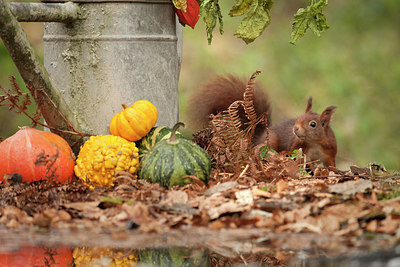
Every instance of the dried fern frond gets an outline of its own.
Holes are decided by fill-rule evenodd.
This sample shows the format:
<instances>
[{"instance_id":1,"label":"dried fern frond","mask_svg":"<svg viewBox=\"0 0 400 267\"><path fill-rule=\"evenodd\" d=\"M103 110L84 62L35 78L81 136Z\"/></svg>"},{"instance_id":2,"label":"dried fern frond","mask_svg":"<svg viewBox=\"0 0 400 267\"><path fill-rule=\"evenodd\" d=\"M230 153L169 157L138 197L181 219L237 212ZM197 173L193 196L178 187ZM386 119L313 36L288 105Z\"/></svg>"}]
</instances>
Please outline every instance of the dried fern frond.
<instances>
[{"instance_id":1,"label":"dried fern frond","mask_svg":"<svg viewBox=\"0 0 400 267\"><path fill-rule=\"evenodd\" d=\"M258 117L255 110L254 105L254 93L255 95L254 89L255 79L261 71L257 71L253 73L248 82L244 93L244 105L243 105L245 112L247 118L248 118L250 125L256 123Z\"/></svg>"},{"instance_id":2,"label":"dried fern frond","mask_svg":"<svg viewBox=\"0 0 400 267\"><path fill-rule=\"evenodd\" d=\"M237 109L241 106L243 106L243 101L234 101L228 108L227 113L229 116L229 120L228 121L234 129L237 134L238 134L242 131L240 129L242 125L242 124L241 120L239 116L239 109Z\"/></svg>"},{"instance_id":3,"label":"dried fern frond","mask_svg":"<svg viewBox=\"0 0 400 267\"><path fill-rule=\"evenodd\" d=\"M241 101L236 101L232 103L228 109L213 116L210 123L215 130L215 136L222 138L227 147L231 147L235 144L237 140L243 136L243 132L240 128L242 124L240 118L238 114L238 107L241 106Z\"/></svg>"},{"instance_id":4,"label":"dried fern frond","mask_svg":"<svg viewBox=\"0 0 400 267\"><path fill-rule=\"evenodd\" d=\"M206 150L210 155L216 167L222 170L240 173L244 166L252 165L252 170L257 169L257 165L254 160L250 165L252 151L254 146L252 141L256 127L259 123L266 123L266 116L269 114L263 114L257 115L254 105L255 92L254 88L256 76L261 72L256 71L251 77L246 86L243 96L243 100L238 100L234 102L225 110L215 115L211 115L209 126L213 134L209 145ZM259 169L258 173L263 173ZM256 174L256 171L251 172Z\"/></svg>"},{"instance_id":5,"label":"dried fern frond","mask_svg":"<svg viewBox=\"0 0 400 267\"><path fill-rule=\"evenodd\" d=\"M255 132L255 130L258 124L263 122L267 123L266 119L268 116L268 114L259 114L258 116L254 106L255 100L255 89L254 91L255 80L258 75L261 71L257 71L252 74L252 75L249 80L246 87L243 98L244 98L243 105L246 117L248 120L248 122L246 122L247 127L245 130L245 135L246 135L249 142L251 142Z\"/></svg>"},{"instance_id":6,"label":"dried fern frond","mask_svg":"<svg viewBox=\"0 0 400 267\"><path fill-rule=\"evenodd\" d=\"M211 128L205 128L193 134L193 138L192 141L201 147L205 150L208 150L208 148L211 142L211 140L213 137L214 133Z\"/></svg>"}]
</instances>

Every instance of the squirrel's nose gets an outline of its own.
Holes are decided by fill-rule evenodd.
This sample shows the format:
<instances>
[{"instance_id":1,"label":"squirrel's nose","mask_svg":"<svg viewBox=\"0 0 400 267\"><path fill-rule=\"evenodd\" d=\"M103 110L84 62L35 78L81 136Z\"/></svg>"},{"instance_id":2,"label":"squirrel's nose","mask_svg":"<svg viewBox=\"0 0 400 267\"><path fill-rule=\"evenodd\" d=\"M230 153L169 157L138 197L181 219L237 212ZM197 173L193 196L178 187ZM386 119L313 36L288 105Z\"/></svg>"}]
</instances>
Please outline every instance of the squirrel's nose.
<instances>
[{"instance_id":1,"label":"squirrel's nose","mask_svg":"<svg viewBox=\"0 0 400 267\"><path fill-rule=\"evenodd\" d=\"M295 132L298 132L299 131L299 127L295 125L293 128L294 133Z\"/></svg>"}]
</instances>

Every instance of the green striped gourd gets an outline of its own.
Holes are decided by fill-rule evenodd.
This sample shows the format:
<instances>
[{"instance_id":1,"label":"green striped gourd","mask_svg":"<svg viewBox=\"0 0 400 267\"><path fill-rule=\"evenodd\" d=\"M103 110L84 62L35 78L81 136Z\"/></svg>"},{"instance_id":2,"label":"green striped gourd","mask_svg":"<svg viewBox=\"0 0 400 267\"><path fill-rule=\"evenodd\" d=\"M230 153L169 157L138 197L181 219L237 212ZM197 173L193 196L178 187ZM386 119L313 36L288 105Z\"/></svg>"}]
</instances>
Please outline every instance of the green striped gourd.
<instances>
[{"instance_id":1,"label":"green striped gourd","mask_svg":"<svg viewBox=\"0 0 400 267\"><path fill-rule=\"evenodd\" d=\"M153 127L148 134L144 137L138 142L137 141L137 146L139 150L139 159L142 159L147 152L159 142L166 139L170 138L172 130L171 128L164 126L159 126L157 127ZM176 132L176 137L180 138L184 138L182 134L178 132Z\"/></svg>"},{"instance_id":2,"label":"green striped gourd","mask_svg":"<svg viewBox=\"0 0 400 267\"><path fill-rule=\"evenodd\" d=\"M193 175L200 179L207 185L211 168L211 162L209 156L206 151L192 141L182 138L176 138L175 134L177 129L185 124L179 122L172 128L172 133L169 139L161 141L151 149L149 151L143 158L140 163L138 177L154 183L158 183L163 186L168 188L177 185L183 185L190 182L190 178L183 178L187 175Z\"/></svg>"}]
</instances>

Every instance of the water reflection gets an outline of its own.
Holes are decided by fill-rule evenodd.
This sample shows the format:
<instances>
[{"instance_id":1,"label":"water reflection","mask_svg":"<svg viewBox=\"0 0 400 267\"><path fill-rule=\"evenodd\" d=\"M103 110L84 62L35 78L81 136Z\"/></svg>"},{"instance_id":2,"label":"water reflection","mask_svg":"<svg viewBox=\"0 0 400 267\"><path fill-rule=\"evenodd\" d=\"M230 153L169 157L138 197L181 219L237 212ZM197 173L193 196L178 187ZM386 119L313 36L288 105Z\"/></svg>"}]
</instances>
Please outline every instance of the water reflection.
<instances>
[{"instance_id":1,"label":"water reflection","mask_svg":"<svg viewBox=\"0 0 400 267\"><path fill-rule=\"evenodd\" d=\"M72 249L61 246L57 248L49 248L37 246L23 246L12 250L4 251L0 249L0 266L5 267L11 267L42 266L58 266L62 267L67 266L73 266L73 262Z\"/></svg>"},{"instance_id":2,"label":"water reflection","mask_svg":"<svg viewBox=\"0 0 400 267\"><path fill-rule=\"evenodd\" d=\"M238 254L237 257L229 258L208 249L201 248L197 249L179 248L159 248L140 250L119 249L101 248L74 248L73 255L75 266L105 266L109 267L114 266L122 267L131 266L147 267L154 266L181 267L194 267L199 266L203 267L212 266L248 266L250 263L250 266L287 266L284 262L277 259L275 250L269 254L264 253L244 255ZM281 256L284 254L277 254Z\"/></svg>"},{"instance_id":3,"label":"water reflection","mask_svg":"<svg viewBox=\"0 0 400 267\"><path fill-rule=\"evenodd\" d=\"M179 267L182 266L209 266L210 260L208 249L200 249L194 250L186 248L153 249L137 250L102 248L98 247L92 248L84 247L82 248L74 248L73 255L75 266L103 266L112 267L116 266L120 267L135 266L175 266Z\"/></svg>"},{"instance_id":4,"label":"water reflection","mask_svg":"<svg viewBox=\"0 0 400 267\"><path fill-rule=\"evenodd\" d=\"M81 247L83 248L74 248L73 254L74 262L75 266L136 266L138 259L137 254L135 250L122 250L107 248L103 248L99 247L93 248Z\"/></svg>"},{"instance_id":5,"label":"water reflection","mask_svg":"<svg viewBox=\"0 0 400 267\"><path fill-rule=\"evenodd\" d=\"M239 253L233 257L228 257L208 248L191 249L178 247L170 248L155 248L139 250L137 249L124 249L101 247L83 247L69 248L62 246L51 248L40 246L25 246L5 251L4 246L0 248L0 267L46 267L44 266L52 267L56 266L65 267L126 267L135 266L142 267L163 266L167 267L226 266L283 266L300 267L305 266L312 267L327 266L331 267L374 266L400 266L400 249L373 252L361 254L356 254L347 258L344 254L333 257L329 257L321 254L317 257L308 255L305 251L299 252L280 250L263 250L256 253L241 254Z\"/></svg>"},{"instance_id":6,"label":"water reflection","mask_svg":"<svg viewBox=\"0 0 400 267\"><path fill-rule=\"evenodd\" d=\"M8 251L1 251L0 256L0 266L5 267L13 266L36 267L43 266L78 267L82 266L117 267L140 266L170 266L174 267L197 266L232 266L238 264L238 266L244 266L251 263L258 263L253 266L284 266L283 262L278 260L273 254L245 255L239 255L235 258L229 258L221 256L217 253L204 248L197 249L179 248L158 248L141 250L125 249L120 249L97 247L88 247L66 248L62 246L54 248L50 248L38 246L25 246Z\"/></svg>"}]
</instances>

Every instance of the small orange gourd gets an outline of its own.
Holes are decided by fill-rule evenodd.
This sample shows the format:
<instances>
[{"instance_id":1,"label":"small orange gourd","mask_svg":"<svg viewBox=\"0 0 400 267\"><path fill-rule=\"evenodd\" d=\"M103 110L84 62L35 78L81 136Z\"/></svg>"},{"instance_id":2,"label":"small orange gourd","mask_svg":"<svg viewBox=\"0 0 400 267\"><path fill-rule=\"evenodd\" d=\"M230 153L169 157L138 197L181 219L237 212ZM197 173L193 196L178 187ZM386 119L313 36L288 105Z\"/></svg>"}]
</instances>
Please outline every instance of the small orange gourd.
<instances>
[{"instance_id":1,"label":"small orange gourd","mask_svg":"<svg viewBox=\"0 0 400 267\"><path fill-rule=\"evenodd\" d=\"M110 125L110 131L112 135L119 136L124 138L130 141L137 141L144 137L152 128L156 124L158 117L158 113L157 109L150 101L144 100L139 100L134 103L131 107L128 107L124 104L122 104L123 110L116 114L112 119Z\"/></svg>"}]
</instances>

